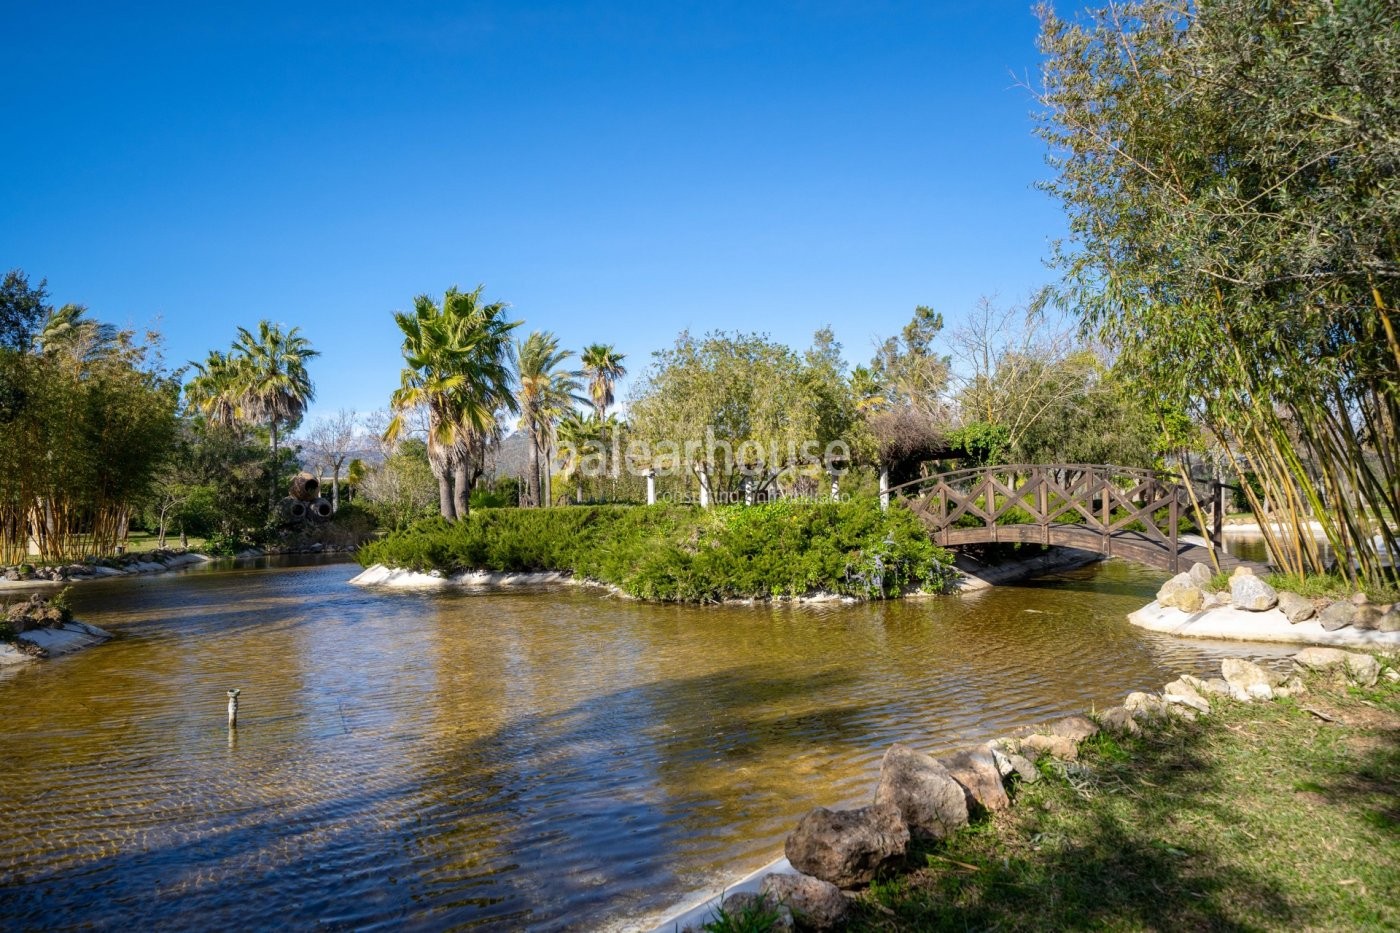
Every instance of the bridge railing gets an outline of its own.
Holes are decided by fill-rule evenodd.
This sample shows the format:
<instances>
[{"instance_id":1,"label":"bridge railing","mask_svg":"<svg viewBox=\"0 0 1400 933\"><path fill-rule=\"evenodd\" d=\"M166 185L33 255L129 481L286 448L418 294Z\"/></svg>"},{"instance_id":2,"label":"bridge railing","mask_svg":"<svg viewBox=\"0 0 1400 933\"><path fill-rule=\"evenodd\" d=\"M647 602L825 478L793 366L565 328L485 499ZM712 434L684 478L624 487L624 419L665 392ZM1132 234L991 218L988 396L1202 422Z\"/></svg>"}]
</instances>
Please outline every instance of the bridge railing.
<instances>
[{"instance_id":1,"label":"bridge railing","mask_svg":"<svg viewBox=\"0 0 1400 933\"><path fill-rule=\"evenodd\" d=\"M1039 525L1045 544L1051 543L1051 528L1073 524L1101 536L1103 553L1112 553L1112 537L1132 533L1176 552L1183 517L1191 514L1191 494L1171 474L1152 470L1093 464L1016 464L964 469L924 478L892 488L890 493L902 496L942 543L949 543L955 528Z\"/></svg>"}]
</instances>

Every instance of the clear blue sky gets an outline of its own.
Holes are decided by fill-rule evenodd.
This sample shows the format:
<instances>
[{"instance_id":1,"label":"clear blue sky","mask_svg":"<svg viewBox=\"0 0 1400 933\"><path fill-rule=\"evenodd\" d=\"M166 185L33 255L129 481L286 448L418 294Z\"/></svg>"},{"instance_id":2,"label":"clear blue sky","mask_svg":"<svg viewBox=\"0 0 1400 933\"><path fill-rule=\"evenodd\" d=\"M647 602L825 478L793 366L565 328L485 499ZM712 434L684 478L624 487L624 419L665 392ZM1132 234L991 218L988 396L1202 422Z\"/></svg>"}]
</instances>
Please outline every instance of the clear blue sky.
<instances>
[{"instance_id":1,"label":"clear blue sky","mask_svg":"<svg viewBox=\"0 0 1400 933\"><path fill-rule=\"evenodd\" d=\"M852 362L869 357L873 341L902 327L916 304L931 304L954 322L985 292L1016 300L1050 276L1041 261L1064 224L1058 209L1032 185L1049 174L1032 131L1032 102L1012 76L1037 67L1030 0L903 3L855 2L265 4L2 3L1 112L9 132L0 150L0 265L48 278L55 301L86 303L100 319L164 331L171 364L201 357L262 317L299 326L324 355L313 364L318 411L380 408L398 379L399 341L390 314L420 293L483 283L532 328L553 329L568 346L611 341L639 368L682 329L755 329L801 346L819 326L832 325Z\"/></svg>"}]
</instances>

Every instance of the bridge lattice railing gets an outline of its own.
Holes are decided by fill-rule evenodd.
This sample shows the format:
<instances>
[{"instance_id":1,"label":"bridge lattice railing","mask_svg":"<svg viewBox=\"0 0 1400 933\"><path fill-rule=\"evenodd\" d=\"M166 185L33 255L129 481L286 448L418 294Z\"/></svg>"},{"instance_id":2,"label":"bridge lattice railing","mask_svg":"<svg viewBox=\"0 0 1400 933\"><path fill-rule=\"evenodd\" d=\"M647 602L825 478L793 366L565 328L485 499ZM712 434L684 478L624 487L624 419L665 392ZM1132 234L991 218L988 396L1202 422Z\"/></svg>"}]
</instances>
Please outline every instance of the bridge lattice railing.
<instances>
[{"instance_id":1,"label":"bridge lattice railing","mask_svg":"<svg viewBox=\"0 0 1400 933\"><path fill-rule=\"evenodd\" d=\"M1016 464L965 469L924 478L890 489L892 494L905 496L907 505L937 534L956 527L1012 525L1081 525L1105 537L1131 531L1176 548L1182 517L1191 515L1191 495L1172 474L1136 468L1081 464Z\"/></svg>"}]
</instances>

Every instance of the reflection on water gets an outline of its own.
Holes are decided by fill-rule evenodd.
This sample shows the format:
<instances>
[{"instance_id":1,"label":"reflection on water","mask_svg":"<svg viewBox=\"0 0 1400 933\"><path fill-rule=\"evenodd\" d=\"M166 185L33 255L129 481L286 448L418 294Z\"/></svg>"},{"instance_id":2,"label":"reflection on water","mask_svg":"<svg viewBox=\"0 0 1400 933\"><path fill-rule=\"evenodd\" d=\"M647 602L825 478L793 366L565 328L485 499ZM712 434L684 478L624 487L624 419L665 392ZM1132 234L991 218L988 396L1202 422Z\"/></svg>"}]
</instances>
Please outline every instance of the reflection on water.
<instances>
[{"instance_id":1,"label":"reflection on water","mask_svg":"<svg viewBox=\"0 0 1400 933\"><path fill-rule=\"evenodd\" d=\"M95 583L74 589L77 615L119 633L109 645L24 669L0 682L0 763L8 805L0 829L0 914L9 925L233 928L339 926L595 928L611 917L642 917L727 873L767 861L802 811L865 798L885 746L899 739L935 752L1063 713L1104 705L1186 670L1205 672L1222 654L1282 658L1289 649L1181 641L1131 628L1123 616L1150 598L1162 575L1114 563L969 597L857 607L682 608L642 605L578 590L487 596L375 593L345 585L358 568L343 564L190 573ZM226 688L243 689L237 735L225 729Z\"/></svg>"}]
</instances>

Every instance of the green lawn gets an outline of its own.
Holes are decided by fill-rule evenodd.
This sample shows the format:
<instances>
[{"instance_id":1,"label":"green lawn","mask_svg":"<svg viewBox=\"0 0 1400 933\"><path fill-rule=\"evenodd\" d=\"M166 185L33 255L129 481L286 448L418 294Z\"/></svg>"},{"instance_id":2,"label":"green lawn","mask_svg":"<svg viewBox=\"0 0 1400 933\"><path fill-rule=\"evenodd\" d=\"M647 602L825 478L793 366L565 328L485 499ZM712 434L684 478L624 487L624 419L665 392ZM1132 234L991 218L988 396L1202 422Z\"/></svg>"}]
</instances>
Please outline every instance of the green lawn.
<instances>
[{"instance_id":1,"label":"green lawn","mask_svg":"<svg viewBox=\"0 0 1400 933\"><path fill-rule=\"evenodd\" d=\"M1079 763L1044 766L1045 780L1019 788L1014 806L948 841L913 852L910 871L876 883L858 901L857 930L1149 930L1400 929L1400 688L1384 682L1373 690L1318 685L1302 698L1246 705L1225 701L1199 722L1174 724L1151 738L1117 741L1103 736L1086 743Z\"/></svg>"}]
</instances>

